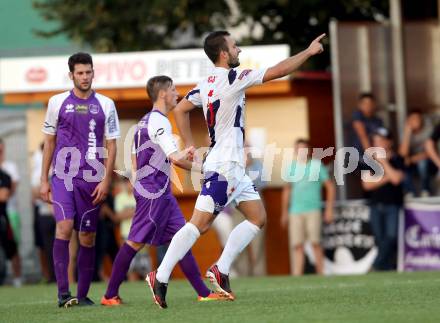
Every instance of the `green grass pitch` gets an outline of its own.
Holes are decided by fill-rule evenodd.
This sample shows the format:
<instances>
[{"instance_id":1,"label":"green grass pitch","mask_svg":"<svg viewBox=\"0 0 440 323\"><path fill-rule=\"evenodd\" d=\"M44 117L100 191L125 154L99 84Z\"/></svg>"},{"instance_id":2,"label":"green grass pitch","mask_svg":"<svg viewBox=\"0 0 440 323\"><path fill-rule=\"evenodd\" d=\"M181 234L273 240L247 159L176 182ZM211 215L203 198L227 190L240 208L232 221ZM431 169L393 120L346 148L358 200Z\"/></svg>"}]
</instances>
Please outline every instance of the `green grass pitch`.
<instances>
[{"instance_id":1,"label":"green grass pitch","mask_svg":"<svg viewBox=\"0 0 440 323\"><path fill-rule=\"evenodd\" d=\"M170 281L167 298L169 308L163 311L153 304L149 290L143 282L122 284L120 292L126 304L115 308L109 308L98 305L91 307L76 307L68 309L59 309L56 305L56 285L26 286L22 288L0 287L0 322L124 322L171 322L175 323L192 322L304 322L308 323L321 322L354 322L358 323L367 322L415 322L419 323L440 322L440 272L427 272L425 273L374 273L362 276L326 277L307 276L299 278L286 277L244 278L231 281L232 286L238 298L233 302L215 302L197 303L195 294L186 281ZM106 286L102 283L94 283L89 296L98 303Z\"/></svg>"}]
</instances>

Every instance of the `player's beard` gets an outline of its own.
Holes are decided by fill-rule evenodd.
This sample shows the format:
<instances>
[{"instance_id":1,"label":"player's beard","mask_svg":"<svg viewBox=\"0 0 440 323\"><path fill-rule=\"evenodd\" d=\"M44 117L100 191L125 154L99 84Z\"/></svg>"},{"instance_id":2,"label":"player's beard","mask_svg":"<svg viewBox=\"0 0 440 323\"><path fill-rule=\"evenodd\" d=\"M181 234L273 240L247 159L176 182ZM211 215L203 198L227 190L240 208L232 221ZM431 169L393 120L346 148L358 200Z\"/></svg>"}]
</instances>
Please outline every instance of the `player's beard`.
<instances>
[{"instance_id":1,"label":"player's beard","mask_svg":"<svg viewBox=\"0 0 440 323\"><path fill-rule=\"evenodd\" d=\"M83 86L80 82L76 81L74 81L74 85L79 91L84 92L88 92L91 88L91 84L92 86L91 81L87 86Z\"/></svg>"},{"instance_id":2,"label":"player's beard","mask_svg":"<svg viewBox=\"0 0 440 323\"><path fill-rule=\"evenodd\" d=\"M230 53L228 53L229 57L227 64L228 64L229 68L235 68L239 66L240 64L238 56L234 58Z\"/></svg>"}]
</instances>

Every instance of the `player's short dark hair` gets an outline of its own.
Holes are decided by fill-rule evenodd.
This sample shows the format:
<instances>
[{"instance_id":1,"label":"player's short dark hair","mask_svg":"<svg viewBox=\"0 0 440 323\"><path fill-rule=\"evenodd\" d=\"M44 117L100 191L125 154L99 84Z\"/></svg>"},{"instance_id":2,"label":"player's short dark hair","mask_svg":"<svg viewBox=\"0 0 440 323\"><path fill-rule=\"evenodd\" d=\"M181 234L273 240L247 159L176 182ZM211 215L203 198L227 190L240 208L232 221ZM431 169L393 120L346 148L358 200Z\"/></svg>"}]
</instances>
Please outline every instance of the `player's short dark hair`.
<instances>
[{"instance_id":1,"label":"player's short dark hair","mask_svg":"<svg viewBox=\"0 0 440 323\"><path fill-rule=\"evenodd\" d=\"M369 92L364 92L359 94L358 99L360 101L364 99L370 99L374 101L375 101L375 97L373 93Z\"/></svg>"},{"instance_id":2,"label":"player's short dark hair","mask_svg":"<svg viewBox=\"0 0 440 323\"><path fill-rule=\"evenodd\" d=\"M308 139L302 138L300 138L295 141L295 145L301 144L308 145L306 146L310 147L310 141Z\"/></svg>"},{"instance_id":3,"label":"player's short dark hair","mask_svg":"<svg viewBox=\"0 0 440 323\"><path fill-rule=\"evenodd\" d=\"M151 101L154 102L158 99L158 95L160 90L165 90L169 88L173 84L173 80L169 77L164 75L160 75L151 78L148 80L146 88L148 95Z\"/></svg>"},{"instance_id":4,"label":"player's short dark hair","mask_svg":"<svg viewBox=\"0 0 440 323\"><path fill-rule=\"evenodd\" d=\"M230 33L226 31L215 31L213 32L212 32L205 38L204 43L204 50L209 59L215 64L218 59L219 56L221 51L228 51L228 48L226 42L225 36L230 36Z\"/></svg>"},{"instance_id":5,"label":"player's short dark hair","mask_svg":"<svg viewBox=\"0 0 440 323\"><path fill-rule=\"evenodd\" d=\"M76 64L83 64L85 65L90 64L92 67L93 69L93 63L91 55L87 53L82 52L78 52L69 57L68 62L68 64L70 72L73 72Z\"/></svg>"},{"instance_id":6,"label":"player's short dark hair","mask_svg":"<svg viewBox=\"0 0 440 323\"><path fill-rule=\"evenodd\" d=\"M418 115L422 116L423 114L422 110L419 108L413 108L408 112L407 116L410 116L415 114Z\"/></svg>"}]
</instances>

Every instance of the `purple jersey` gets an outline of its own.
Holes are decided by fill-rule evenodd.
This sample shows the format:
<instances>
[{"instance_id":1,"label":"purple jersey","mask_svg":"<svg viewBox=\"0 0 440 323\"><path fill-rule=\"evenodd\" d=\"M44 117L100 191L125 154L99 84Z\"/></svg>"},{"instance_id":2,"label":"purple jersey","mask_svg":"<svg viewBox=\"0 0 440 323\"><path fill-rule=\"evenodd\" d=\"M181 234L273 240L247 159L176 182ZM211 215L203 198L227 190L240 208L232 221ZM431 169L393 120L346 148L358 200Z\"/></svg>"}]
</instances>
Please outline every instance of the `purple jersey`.
<instances>
[{"instance_id":1,"label":"purple jersey","mask_svg":"<svg viewBox=\"0 0 440 323\"><path fill-rule=\"evenodd\" d=\"M154 199L159 197L163 194L170 194L170 163L167 157L172 153L178 151L171 133L171 124L165 115L156 110L153 110L142 118L138 124L137 130L134 137L133 154L136 154L137 174L135 188L138 194L148 199Z\"/></svg>"},{"instance_id":2,"label":"purple jersey","mask_svg":"<svg viewBox=\"0 0 440 323\"><path fill-rule=\"evenodd\" d=\"M115 139L119 137L119 125L118 118L115 106L112 100L104 96L94 92L86 99L77 98L72 90L54 96L50 98L43 130L46 134L56 135L56 146L53 157L53 166L56 174L64 173L63 176L83 179L89 182L97 182L101 181L104 175L103 160L104 154L103 150L104 144L104 139Z\"/></svg>"}]
</instances>

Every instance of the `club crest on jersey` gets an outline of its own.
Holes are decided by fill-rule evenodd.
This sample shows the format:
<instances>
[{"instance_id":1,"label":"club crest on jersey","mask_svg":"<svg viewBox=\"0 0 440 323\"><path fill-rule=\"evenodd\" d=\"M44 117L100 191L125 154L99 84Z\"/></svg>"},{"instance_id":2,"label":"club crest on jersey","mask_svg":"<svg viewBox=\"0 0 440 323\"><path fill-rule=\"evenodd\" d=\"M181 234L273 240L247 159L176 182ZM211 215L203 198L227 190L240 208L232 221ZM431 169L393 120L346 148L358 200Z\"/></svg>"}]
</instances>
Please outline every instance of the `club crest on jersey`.
<instances>
[{"instance_id":1,"label":"club crest on jersey","mask_svg":"<svg viewBox=\"0 0 440 323\"><path fill-rule=\"evenodd\" d=\"M88 112L88 107L87 105L79 104L75 106L75 111L76 113L85 114Z\"/></svg>"},{"instance_id":2,"label":"club crest on jersey","mask_svg":"<svg viewBox=\"0 0 440 323\"><path fill-rule=\"evenodd\" d=\"M94 104L90 104L89 107L89 111L91 114L95 114L95 115L99 113L99 106Z\"/></svg>"},{"instance_id":3,"label":"club crest on jersey","mask_svg":"<svg viewBox=\"0 0 440 323\"><path fill-rule=\"evenodd\" d=\"M241 80L246 76L253 70L250 69L245 69L247 70L243 70L238 78L240 80Z\"/></svg>"},{"instance_id":4,"label":"club crest on jersey","mask_svg":"<svg viewBox=\"0 0 440 323\"><path fill-rule=\"evenodd\" d=\"M214 83L216 78L216 76L209 76L208 79L208 83Z\"/></svg>"},{"instance_id":5,"label":"club crest on jersey","mask_svg":"<svg viewBox=\"0 0 440 323\"><path fill-rule=\"evenodd\" d=\"M164 134L164 128L160 128L156 131L155 138L156 138L161 135Z\"/></svg>"},{"instance_id":6,"label":"club crest on jersey","mask_svg":"<svg viewBox=\"0 0 440 323\"><path fill-rule=\"evenodd\" d=\"M66 104L65 113L70 113L74 112L74 105L72 104L68 104L67 106Z\"/></svg>"}]
</instances>

